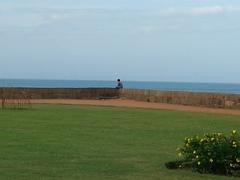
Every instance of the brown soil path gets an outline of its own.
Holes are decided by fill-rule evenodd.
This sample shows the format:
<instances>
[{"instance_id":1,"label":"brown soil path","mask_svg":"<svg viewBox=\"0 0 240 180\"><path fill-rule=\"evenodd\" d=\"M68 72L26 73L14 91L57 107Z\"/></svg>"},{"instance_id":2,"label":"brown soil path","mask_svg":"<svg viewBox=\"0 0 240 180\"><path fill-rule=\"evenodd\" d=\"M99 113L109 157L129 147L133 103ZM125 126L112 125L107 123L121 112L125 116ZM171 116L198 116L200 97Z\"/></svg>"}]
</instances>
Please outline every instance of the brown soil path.
<instances>
[{"instance_id":1,"label":"brown soil path","mask_svg":"<svg viewBox=\"0 0 240 180\"><path fill-rule=\"evenodd\" d=\"M225 109L215 108L211 108L199 107L189 106L179 105L169 104L157 103L143 102L131 100L113 99L115 100L81 100L61 99L50 99L44 100L40 99L42 100L31 100L32 103L37 104L61 104L82 105L88 105L105 106L126 107L134 107L141 108L156 109L173 110L191 112L200 112L215 113L220 114L239 115L240 117L240 110Z\"/></svg>"}]
</instances>

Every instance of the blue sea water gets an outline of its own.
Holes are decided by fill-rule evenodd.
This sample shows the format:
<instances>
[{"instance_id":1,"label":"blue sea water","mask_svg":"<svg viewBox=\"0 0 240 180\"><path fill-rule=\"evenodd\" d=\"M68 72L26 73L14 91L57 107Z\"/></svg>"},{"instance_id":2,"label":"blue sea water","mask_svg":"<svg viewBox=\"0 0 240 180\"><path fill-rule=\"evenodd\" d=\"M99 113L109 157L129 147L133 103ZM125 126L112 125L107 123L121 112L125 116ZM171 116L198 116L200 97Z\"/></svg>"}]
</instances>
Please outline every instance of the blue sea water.
<instances>
[{"instance_id":1,"label":"blue sea water","mask_svg":"<svg viewBox=\"0 0 240 180\"><path fill-rule=\"evenodd\" d=\"M223 93L240 94L240 84L215 83L191 83L169 82L150 82L130 81L124 82L124 88L148 89L156 90L169 91L180 91L203 92L216 92ZM92 81L86 80L36 80L16 79L0 79L0 87L32 87L55 88L74 88L97 87L116 87L116 81L96 81L90 80Z\"/></svg>"}]
</instances>

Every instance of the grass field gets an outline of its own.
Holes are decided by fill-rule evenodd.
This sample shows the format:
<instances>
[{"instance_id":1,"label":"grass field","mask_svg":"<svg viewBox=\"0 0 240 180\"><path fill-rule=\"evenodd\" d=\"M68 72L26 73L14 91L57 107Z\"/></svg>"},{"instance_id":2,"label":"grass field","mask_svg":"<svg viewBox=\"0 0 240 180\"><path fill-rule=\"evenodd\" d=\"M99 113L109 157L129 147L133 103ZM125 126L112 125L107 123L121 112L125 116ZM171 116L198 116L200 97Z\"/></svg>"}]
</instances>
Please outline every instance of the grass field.
<instances>
[{"instance_id":1,"label":"grass field","mask_svg":"<svg viewBox=\"0 0 240 180\"><path fill-rule=\"evenodd\" d=\"M125 180L182 179L232 179L223 176L203 175L189 171L181 170L169 170L165 168L164 163L176 159L176 148L181 145L185 136L190 136L207 132L223 132L228 134L233 129L240 127L240 117L198 113L192 113L172 111L105 107L59 105L35 105L32 110L8 110L0 111L0 180L32 180L39 179L43 180L53 179L60 180L64 179L69 180L75 179L88 180L103 180L112 179L116 180L120 179Z\"/></svg>"}]
</instances>

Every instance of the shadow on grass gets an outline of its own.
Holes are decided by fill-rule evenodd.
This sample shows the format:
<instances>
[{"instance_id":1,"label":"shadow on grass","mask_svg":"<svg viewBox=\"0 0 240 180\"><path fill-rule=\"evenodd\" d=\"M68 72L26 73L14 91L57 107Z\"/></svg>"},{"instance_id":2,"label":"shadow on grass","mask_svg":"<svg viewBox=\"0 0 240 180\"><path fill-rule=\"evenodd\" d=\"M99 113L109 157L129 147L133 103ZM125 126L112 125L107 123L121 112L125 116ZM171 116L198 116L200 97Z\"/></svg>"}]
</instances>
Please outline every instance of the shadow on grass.
<instances>
[{"instance_id":1,"label":"shadow on grass","mask_svg":"<svg viewBox=\"0 0 240 180\"><path fill-rule=\"evenodd\" d=\"M195 170L193 167L193 166L192 162L181 160L177 161L172 161L165 163L165 165L167 168L172 170L177 169L181 169L190 170L203 174L210 174L223 176L227 176L240 177L240 170L239 168L234 170L235 171L227 172L226 171L219 169L215 169L211 172L207 171L207 170L204 172Z\"/></svg>"}]
</instances>

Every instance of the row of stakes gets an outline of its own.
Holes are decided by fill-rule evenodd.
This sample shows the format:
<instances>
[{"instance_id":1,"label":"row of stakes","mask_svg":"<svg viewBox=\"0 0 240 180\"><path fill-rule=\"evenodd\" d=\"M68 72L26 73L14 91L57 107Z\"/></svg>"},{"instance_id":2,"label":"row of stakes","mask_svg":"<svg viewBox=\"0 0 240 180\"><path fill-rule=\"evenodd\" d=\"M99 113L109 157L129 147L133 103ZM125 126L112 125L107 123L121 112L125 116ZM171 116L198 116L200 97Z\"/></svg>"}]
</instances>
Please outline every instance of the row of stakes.
<instances>
[{"instance_id":1,"label":"row of stakes","mask_svg":"<svg viewBox=\"0 0 240 180\"><path fill-rule=\"evenodd\" d=\"M1 101L1 108L4 109L27 109L32 108L31 99L31 97L27 95L24 91L20 93L12 92L4 92L4 91L0 94L2 94Z\"/></svg>"}]
</instances>

